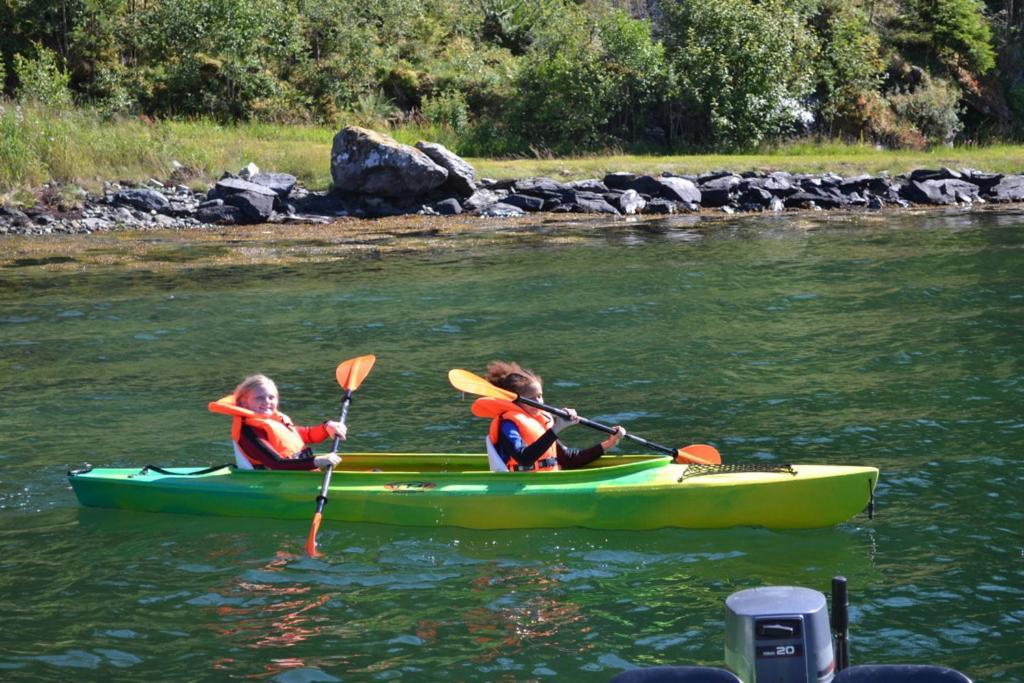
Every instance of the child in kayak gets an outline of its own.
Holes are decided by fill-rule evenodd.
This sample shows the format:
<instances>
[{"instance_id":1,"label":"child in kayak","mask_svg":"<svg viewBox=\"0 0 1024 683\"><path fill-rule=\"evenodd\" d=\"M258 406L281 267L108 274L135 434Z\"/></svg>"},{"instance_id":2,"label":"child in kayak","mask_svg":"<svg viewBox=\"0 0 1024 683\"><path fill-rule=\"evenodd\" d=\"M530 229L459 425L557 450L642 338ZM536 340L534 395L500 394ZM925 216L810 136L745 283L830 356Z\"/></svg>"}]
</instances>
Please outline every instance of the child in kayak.
<instances>
[{"instance_id":1,"label":"child in kayak","mask_svg":"<svg viewBox=\"0 0 1024 683\"><path fill-rule=\"evenodd\" d=\"M493 471L542 471L580 468L596 460L616 446L626 433L624 428L616 425L615 432L602 442L585 449L568 448L558 440L558 434L565 428L580 421L574 409L564 408L570 419L553 416L535 407L502 401L502 407L495 411L487 443ZM542 380L537 374L520 366L516 362L494 361L487 366L487 379L494 385L535 401L543 402Z\"/></svg>"},{"instance_id":2,"label":"child in kayak","mask_svg":"<svg viewBox=\"0 0 1024 683\"><path fill-rule=\"evenodd\" d=\"M251 468L282 470L311 470L341 463L341 459L335 452L315 457L309 445L336 436L344 441L347 437L347 427L340 422L330 420L315 426L295 426L288 416L278 412L278 391L274 382L264 375L257 374L245 378L235 389L232 396L216 403L228 406L232 403L243 410L236 413L236 420L240 418L240 429L233 429L233 436L238 447ZM245 467L239 457L239 465ZM226 410L216 410L220 412L230 412Z\"/></svg>"}]
</instances>

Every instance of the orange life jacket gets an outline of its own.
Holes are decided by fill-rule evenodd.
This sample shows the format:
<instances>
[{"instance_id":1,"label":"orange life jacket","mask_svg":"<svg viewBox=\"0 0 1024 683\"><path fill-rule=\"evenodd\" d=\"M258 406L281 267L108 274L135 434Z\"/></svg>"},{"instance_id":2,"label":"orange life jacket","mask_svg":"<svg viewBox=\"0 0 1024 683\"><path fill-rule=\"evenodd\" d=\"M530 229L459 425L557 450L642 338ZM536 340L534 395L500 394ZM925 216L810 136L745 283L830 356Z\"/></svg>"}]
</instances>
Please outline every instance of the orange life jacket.
<instances>
[{"instance_id":1,"label":"orange life jacket","mask_svg":"<svg viewBox=\"0 0 1024 683\"><path fill-rule=\"evenodd\" d=\"M242 426L247 425L259 428L266 434L266 439L278 454L286 458L292 458L303 452L307 445L288 416L278 412L268 415L259 414L236 404L233 395L228 395L217 401L208 403L208 408L212 412L233 416L232 429L232 439L237 443L240 438ZM243 453L253 465L260 465L247 455Z\"/></svg>"},{"instance_id":2,"label":"orange life jacket","mask_svg":"<svg viewBox=\"0 0 1024 683\"><path fill-rule=\"evenodd\" d=\"M537 441L552 425L552 418L545 413L535 416L530 415L519 405L511 401L495 398L485 397L475 400L471 410L476 416L493 418L490 427L488 437L491 444L497 449L501 422L506 420L514 423L527 446ZM531 465L520 465L511 455L506 463L510 471L552 471L560 469L557 458L557 443L553 442L544 454Z\"/></svg>"}]
</instances>

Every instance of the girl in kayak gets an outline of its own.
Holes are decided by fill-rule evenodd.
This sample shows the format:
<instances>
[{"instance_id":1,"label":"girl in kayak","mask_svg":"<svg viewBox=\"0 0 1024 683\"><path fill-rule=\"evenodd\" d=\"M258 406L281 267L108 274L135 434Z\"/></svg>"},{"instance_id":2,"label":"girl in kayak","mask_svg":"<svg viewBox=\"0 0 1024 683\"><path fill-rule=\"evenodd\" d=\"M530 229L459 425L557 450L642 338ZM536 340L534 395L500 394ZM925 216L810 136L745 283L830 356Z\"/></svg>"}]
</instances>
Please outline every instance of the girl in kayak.
<instances>
[{"instance_id":1,"label":"girl in kayak","mask_svg":"<svg viewBox=\"0 0 1024 683\"><path fill-rule=\"evenodd\" d=\"M335 436L343 440L347 438L347 427L340 422L330 420L315 426L295 426L288 416L278 412L278 391L274 382L265 376L257 374L245 378L236 388L232 396L234 405L242 409L236 417L241 417L241 425L235 440L239 448L252 467L279 470L310 470L339 464L341 459L335 452L315 457L308 444L318 443Z\"/></svg>"},{"instance_id":2,"label":"girl in kayak","mask_svg":"<svg viewBox=\"0 0 1024 683\"><path fill-rule=\"evenodd\" d=\"M617 445L626 432L621 426L604 441L584 449L569 448L558 440L558 434L565 428L580 421L574 409L564 408L570 419L553 416L535 407L492 399L495 408L487 443L493 470L501 471L499 466L503 464L507 471L540 471L581 468L599 458ZM542 380L537 374L520 366L516 362L494 361L487 366L487 379L494 385L538 402L543 402Z\"/></svg>"}]
</instances>

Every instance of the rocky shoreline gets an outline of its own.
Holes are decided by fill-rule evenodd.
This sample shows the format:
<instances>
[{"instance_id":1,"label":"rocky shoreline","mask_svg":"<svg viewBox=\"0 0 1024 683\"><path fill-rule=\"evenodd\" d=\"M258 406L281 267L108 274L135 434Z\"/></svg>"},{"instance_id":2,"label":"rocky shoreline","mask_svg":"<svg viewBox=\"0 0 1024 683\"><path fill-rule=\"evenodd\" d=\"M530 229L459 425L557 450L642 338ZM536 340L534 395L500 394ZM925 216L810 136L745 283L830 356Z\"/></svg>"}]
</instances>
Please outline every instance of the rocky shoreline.
<instances>
[{"instance_id":1,"label":"rocky shoreline","mask_svg":"<svg viewBox=\"0 0 1024 683\"><path fill-rule=\"evenodd\" d=\"M1024 174L991 173L972 169L921 169L898 176L874 175L803 174L721 170L698 175L608 173L603 178L562 182L550 178L478 179L469 164L439 144L422 142L413 148L366 129L346 128L335 137L331 161L333 188L319 193L302 187L291 174L263 172L252 164L237 173L226 173L207 190L196 191L183 184L177 170L168 182L153 180L137 187L105 182L101 196L83 192L70 201L43 201L31 208L0 207L0 235L46 235L156 229L187 230L250 224L327 224L346 217L369 219L408 215L449 216L465 214L487 218L520 217L534 212L595 214L608 216L663 215L698 212L747 213L844 209L877 210L918 206L970 206L989 203L1024 202ZM44 187L43 197L60 195L60 188Z\"/></svg>"}]
</instances>

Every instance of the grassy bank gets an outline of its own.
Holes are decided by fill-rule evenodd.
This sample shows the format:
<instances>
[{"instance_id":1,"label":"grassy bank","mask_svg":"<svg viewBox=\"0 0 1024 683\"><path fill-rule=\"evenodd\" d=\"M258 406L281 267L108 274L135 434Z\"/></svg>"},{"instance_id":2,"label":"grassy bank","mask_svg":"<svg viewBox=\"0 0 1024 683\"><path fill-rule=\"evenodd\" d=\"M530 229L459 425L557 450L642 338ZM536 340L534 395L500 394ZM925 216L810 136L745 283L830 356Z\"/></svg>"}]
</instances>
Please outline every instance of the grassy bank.
<instances>
[{"instance_id":1,"label":"grassy bank","mask_svg":"<svg viewBox=\"0 0 1024 683\"><path fill-rule=\"evenodd\" d=\"M204 186L227 170L237 170L251 161L266 170L291 173L310 189L326 189L330 184L329 156L335 129L315 126L280 126L265 124L219 125L211 122L145 121L133 118L110 122L87 110L53 111L46 108L0 101L0 202L31 203L38 187L52 181L96 191L105 180L139 181L169 178L175 161L189 168L191 185ZM870 146L833 143L799 143L748 154L713 154L658 156L608 155L550 159L468 159L481 177L504 178L544 175L561 179L600 177L610 171L698 173L716 169L815 172L833 171L845 175L886 172L896 174L917 168L964 167L1011 173L1024 173L1024 145L948 148L925 151L878 150ZM448 130L409 126L389 131L394 138L409 144L425 138L458 150L458 138Z\"/></svg>"}]
</instances>

